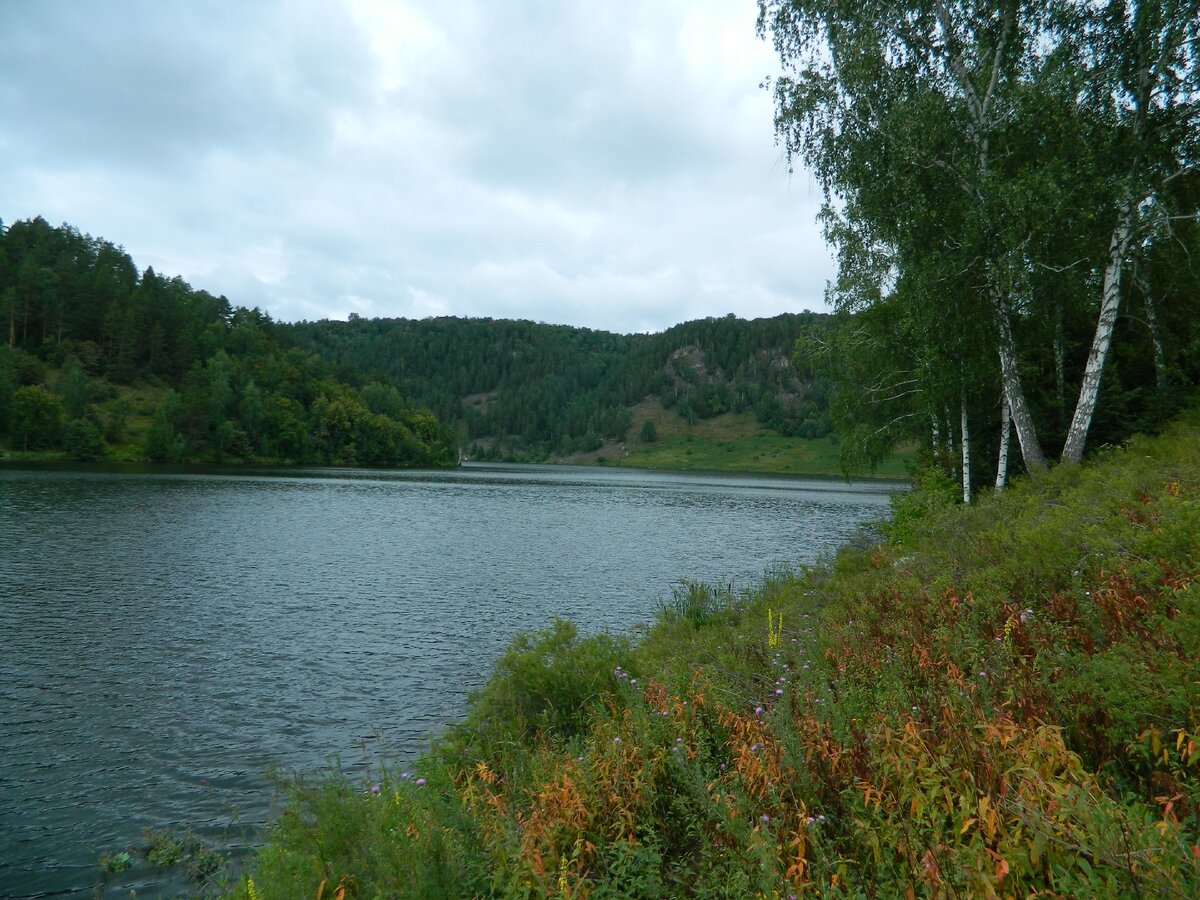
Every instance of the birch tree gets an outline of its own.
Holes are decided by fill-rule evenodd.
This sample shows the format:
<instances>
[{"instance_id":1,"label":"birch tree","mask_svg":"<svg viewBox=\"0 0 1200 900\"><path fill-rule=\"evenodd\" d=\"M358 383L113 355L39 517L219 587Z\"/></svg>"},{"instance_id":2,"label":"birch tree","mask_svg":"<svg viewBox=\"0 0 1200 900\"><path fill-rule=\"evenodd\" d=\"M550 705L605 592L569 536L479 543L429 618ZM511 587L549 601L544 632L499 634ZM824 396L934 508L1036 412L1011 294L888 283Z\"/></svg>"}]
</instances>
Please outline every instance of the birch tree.
<instances>
[{"instance_id":1,"label":"birch tree","mask_svg":"<svg viewBox=\"0 0 1200 900\"><path fill-rule=\"evenodd\" d=\"M882 303L908 317L907 333L932 342L915 354L923 361L919 388L935 431L943 441L963 412L984 408L982 393L993 379L1002 393L996 485L1006 480L1008 429L1015 433L1027 470L1044 468L1043 436L1063 439L1063 460L1079 460L1096 411L1132 258L1161 258L1161 236L1193 224L1198 210L1200 0L1133 2L920 0L847 4L831 0L759 0L759 31L774 41L785 71L775 86L777 134L790 160L806 163L826 190L825 231L838 250L839 277L830 295L838 309L851 311ZM1159 309L1142 276L1143 307L1160 391L1166 387L1167 356L1158 323ZM992 375L981 372L986 353L995 361ZM984 336L971 326L985 318L991 324ZM977 444L977 428L967 430L969 444Z\"/></svg>"},{"instance_id":2,"label":"birch tree","mask_svg":"<svg viewBox=\"0 0 1200 900\"><path fill-rule=\"evenodd\" d=\"M1014 256L998 220L1007 176L997 164L995 138L1009 123L1022 74L1035 67L1040 7L1016 0L1001 4L924 2L843 4L830 0L760 0L759 33L771 35L786 72L776 85L777 133L790 159L806 162L826 189L826 216L839 225L826 231L839 249L839 263L871 270L856 258L881 245L902 261L897 281L923 256L936 251L945 258L944 287L919 298L926 319L944 326L950 318L985 315L991 319L990 347L1027 468L1042 469L1045 460L1025 392L1015 333L1012 295ZM959 358L955 369L977 369L981 360Z\"/></svg>"},{"instance_id":3,"label":"birch tree","mask_svg":"<svg viewBox=\"0 0 1200 900\"><path fill-rule=\"evenodd\" d=\"M1110 119L1121 164L1112 175L1115 207L1105 255L1096 326L1062 456L1065 461L1080 462L1100 394L1100 386L1122 298L1122 279L1141 224L1174 217L1193 218L1196 210L1175 210L1167 201L1171 182L1197 173L1196 134L1200 119L1200 0L1118 0L1104 4L1086 4L1067 10L1062 27L1082 36L1082 52L1095 79L1085 102L1097 104Z\"/></svg>"}]
</instances>

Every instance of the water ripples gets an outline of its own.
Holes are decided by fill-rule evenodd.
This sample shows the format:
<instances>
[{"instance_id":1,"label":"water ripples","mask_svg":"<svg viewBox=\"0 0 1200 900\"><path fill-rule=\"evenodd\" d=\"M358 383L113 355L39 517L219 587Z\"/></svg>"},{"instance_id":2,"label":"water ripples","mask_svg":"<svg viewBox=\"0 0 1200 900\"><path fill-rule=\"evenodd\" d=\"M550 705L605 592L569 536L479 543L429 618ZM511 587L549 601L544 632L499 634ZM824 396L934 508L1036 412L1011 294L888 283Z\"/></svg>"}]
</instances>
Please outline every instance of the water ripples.
<instances>
[{"instance_id":1,"label":"water ripples","mask_svg":"<svg viewBox=\"0 0 1200 900\"><path fill-rule=\"evenodd\" d=\"M874 487L785 480L526 467L474 467L447 473L308 471L125 474L86 469L0 469L0 896L32 896L87 891L99 880L98 855L135 843L143 827L191 828L199 837L236 852L253 845L257 826L270 816L269 768L310 771L338 762L354 773L384 757L403 762L418 754L437 730L461 715L467 691L483 683L490 665L514 633L565 615L586 631L621 630L650 618L678 578L744 583L779 565L810 561L887 512L886 494ZM109 884L113 896L153 896L171 886L141 874Z\"/></svg>"}]
</instances>

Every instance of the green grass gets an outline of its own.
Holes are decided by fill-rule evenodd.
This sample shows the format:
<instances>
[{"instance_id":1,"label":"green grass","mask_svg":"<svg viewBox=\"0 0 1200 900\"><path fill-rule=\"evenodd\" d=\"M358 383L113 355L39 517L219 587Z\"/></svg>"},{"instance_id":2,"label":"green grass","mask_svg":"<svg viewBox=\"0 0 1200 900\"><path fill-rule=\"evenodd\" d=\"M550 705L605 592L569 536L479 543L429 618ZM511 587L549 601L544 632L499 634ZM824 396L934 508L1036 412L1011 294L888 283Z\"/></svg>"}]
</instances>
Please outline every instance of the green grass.
<instances>
[{"instance_id":1,"label":"green grass","mask_svg":"<svg viewBox=\"0 0 1200 900\"><path fill-rule=\"evenodd\" d=\"M846 548L826 565L774 576L742 594L685 584L636 640L578 634L566 623L517 639L457 725L407 775L385 772L367 784L335 779L290 784L288 804L235 895L242 898L420 896L589 897L1198 896L1200 884L1200 414L1155 439L1138 438L1083 467L1063 466L964 509L934 484L898 500L887 542Z\"/></svg>"},{"instance_id":2,"label":"green grass","mask_svg":"<svg viewBox=\"0 0 1200 900\"><path fill-rule=\"evenodd\" d=\"M646 401L633 408L628 437L622 448L612 441L594 453L575 455L570 461L581 463L655 469L713 471L836 477L844 477L838 462L838 442L833 436L815 439L785 437L764 427L749 413L728 413L689 425L672 410L665 409L658 401ZM913 456L912 452L898 452L872 473L861 473L858 477L907 479ZM658 440L651 442L641 441L640 436L643 424L648 420L654 422Z\"/></svg>"},{"instance_id":3,"label":"green grass","mask_svg":"<svg viewBox=\"0 0 1200 900\"><path fill-rule=\"evenodd\" d=\"M765 430L734 437L713 439L705 435L679 438L636 449L620 461L622 466L659 469L701 470L839 477L843 474L838 464L838 445L833 437L810 439L786 437ZM872 477L904 479L908 477L908 455L899 454L890 458L874 473Z\"/></svg>"}]
</instances>

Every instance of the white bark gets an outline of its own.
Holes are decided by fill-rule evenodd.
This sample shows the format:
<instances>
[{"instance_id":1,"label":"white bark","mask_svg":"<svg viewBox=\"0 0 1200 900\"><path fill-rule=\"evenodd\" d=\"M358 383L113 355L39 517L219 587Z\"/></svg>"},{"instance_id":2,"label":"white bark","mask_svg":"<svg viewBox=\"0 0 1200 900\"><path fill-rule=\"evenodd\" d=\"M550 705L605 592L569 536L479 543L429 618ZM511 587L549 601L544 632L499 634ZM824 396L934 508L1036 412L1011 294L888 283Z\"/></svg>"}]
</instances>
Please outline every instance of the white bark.
<instances>
[{"instance_id":1,"label":"white bark","mask_svg":"<svg viewBox=\"0 0 1200 900\"><path fill-rule=\"evenodd\" d=\"M1096 408L1104 366L1110 346L1120 304L1120 281L1125 259L1132 237L1135 205L1131 197L1122 202L1110 242L1109 256L1105 268L1100 311L1077 402L1062 454L1063 461L1081 462L1087 434Z\"/></svg>"},{"instance_id":2,"label":"white bark","mask_svg":"<svg viewBox=\"0 0 1200 900\"><path fill-rule=\"evenodd\" d=\"M963 500L964 504L970 504L972 499L971 492L971 474L970 443L967 408L965 398L961 402L961 442L962 464L962 478Z\"/></svg>"},{"instance_id":3,"label":"white bark","mask_svg":"<svg viewBox=\"0 0 1200 900\"><path fill-rule=\"evenodd\" d=\"M1007 478L1009 447L1011 430L1011 415L1006 399L1001 395L1001 434L995 486L997 491L1003 491L1006 485Z\"/></svg>"},{"instance_id":4,"label":"white bark","mask_svg":"<svg viewBox=\"0 0 1200 900\"><path fill-rule=\"evenodd\" d=\"M1056 385L1056 393L1060 412L1065 412L1066 399L1065 376L1065 350L1063 314L1061 308L1057 312L1057 318L1054 341L1054 350Z\"/></svg>"},{"instance_id":5,"label":"white bark","mask_svg":"<svg viewBox=\"0 0 1200 900\"><path fill-rule=\"evenodd\" d=\"M994 285L991 289L994 310L997 322L998 344L1002 381L1006 402L1008 406L1026 467L1031 472L1045 468L1046 464L1027 403L1024 397L1016 356L1015 346L1008 317L1007 304L1000 290Z\"/></svg>"},{"instance_id":6,"label":"white bark","mask_svg":"<svg viewBox=\"0 0 1200 900\"><path fill-rule=\"evenodd\" d=\"M969 116L968 137L974 145L979 184L985 184L989 176L990 162L989 135L995 126L993 106L1000 82L1002 62L1015 24L1015 7L1009 7L1005 12L1002 30L994 50L989 79L982 97L976 89L961 51L949 38L956 32L949 8L945 2L936 2L934 9L946 38L947 60L966 101ZM1046 465L1029 408L1024 397L1017 360L1016 345L1012 334L1007 297L998 282L994 268L988 267L988 288L996 320L1001 373L1007 403L1013 418L1026 467L1029 471L1044 469Z\"/></svg>"}]
</instances>

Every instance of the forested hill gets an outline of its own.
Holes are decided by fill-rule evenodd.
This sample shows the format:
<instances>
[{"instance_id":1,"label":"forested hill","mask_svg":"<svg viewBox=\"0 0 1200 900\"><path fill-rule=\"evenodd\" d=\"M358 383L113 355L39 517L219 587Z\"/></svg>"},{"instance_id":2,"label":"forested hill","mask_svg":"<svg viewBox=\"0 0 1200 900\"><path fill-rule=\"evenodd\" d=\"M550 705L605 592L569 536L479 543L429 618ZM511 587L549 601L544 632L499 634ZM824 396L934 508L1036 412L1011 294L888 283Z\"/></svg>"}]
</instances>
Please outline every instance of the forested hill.
<instances>
[{"instance_id":1,"label":"forested hill","mask_svg":"<svg viewBox=\"0 0 1200 900\"><path fill-rule=\"evenodd\" d=\"M0 437L15 452L61 452L84 460L108 456L156 461L243 460L379 466L442 465L457 462L457 436L427 410L411 403L386 378L367 381L287 342L288 332L259 310L233 306L227 299L191 287L180 278L138 271L127 252L110 243L37 218L0 228Z\"/></svg>"},{"instance_id":2,"label":"forested hill","mask_svg":"<svg viewBox=\"0 0 1200 900\"><path fill-rule=\"evenodd\" d=\"M286 329L297 345L345 366L397 380L409 396L432 409L439 418L458 425L473 455L539 458L595 450L604 439L624 440L632 424L631 408L647 399L656 400L690 423L729 412L752 412L762 424L786 436L821 437L831 432L825 379L795 370L790 359L797 339L805 331L826 326L828 316L805 312L749 321L730 316L686 322L661 333L626 335L525 321L449 318L301 322Z\"/></svg>"}]
</instances>

